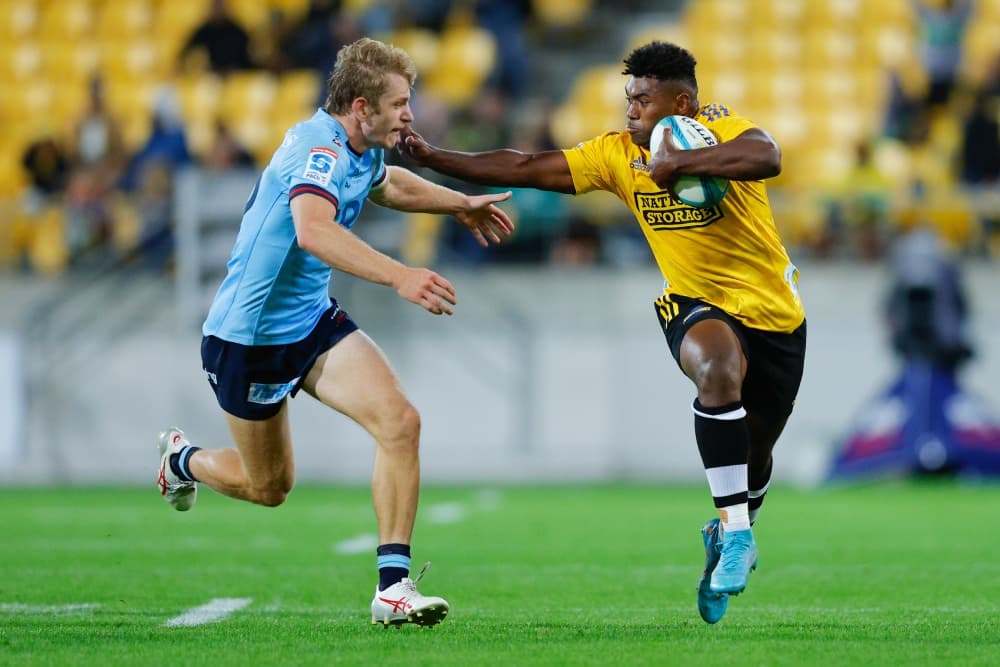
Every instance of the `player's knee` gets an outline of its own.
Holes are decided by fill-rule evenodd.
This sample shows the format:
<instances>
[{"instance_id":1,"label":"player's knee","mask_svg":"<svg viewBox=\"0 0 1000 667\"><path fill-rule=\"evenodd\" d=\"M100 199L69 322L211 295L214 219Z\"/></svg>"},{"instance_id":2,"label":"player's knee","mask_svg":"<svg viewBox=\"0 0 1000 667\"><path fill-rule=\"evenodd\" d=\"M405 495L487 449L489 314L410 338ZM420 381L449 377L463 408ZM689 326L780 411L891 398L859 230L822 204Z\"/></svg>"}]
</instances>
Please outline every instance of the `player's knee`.
<instances>
[{"instance_id":1,"label":"player's knee","mask_svg":"<svg viewBox=\"0 0 1000 667\"><path fill-rule=\"evenodd\" d=\"M708 399L713 405L717 402L732 402L740 400L741 387L743 380L739 364L723 359L711 357L706 357L699 360L696 366L694 380L703 403Z\"/></svg>"},{"instance_id":2,"label":"player's knee","mask_svg":"<svg viewBox=\"0 0 1000 667\"><path fill-rule=\"evenodd\" d=\"M383 416L381 426L382 435L378 440L384 445L394 449L418 447L421 424L421 418L417 409L407 401L402 401L392 408Z\"/></svg>"},{"instance_id":3,"label":"player's knee","mask_svg":"<svg viewBox=\"0 0 1000 667\"><path fill-rule=\"evenodd\" d=\"M252 493L254 503L268 507L277 507L283 504L287 498L292 488L292 483L278 483L255 488Z\"/></svg>"}]
</instances>

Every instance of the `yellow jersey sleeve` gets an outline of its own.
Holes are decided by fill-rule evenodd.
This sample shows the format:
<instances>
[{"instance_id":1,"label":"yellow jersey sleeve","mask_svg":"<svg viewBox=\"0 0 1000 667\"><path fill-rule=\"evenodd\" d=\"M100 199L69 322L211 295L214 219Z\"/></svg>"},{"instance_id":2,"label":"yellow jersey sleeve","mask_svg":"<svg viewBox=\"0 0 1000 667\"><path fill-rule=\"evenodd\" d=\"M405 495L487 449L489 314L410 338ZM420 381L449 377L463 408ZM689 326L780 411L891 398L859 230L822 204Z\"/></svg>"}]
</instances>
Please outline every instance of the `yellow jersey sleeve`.
<instances>
[{"instance_id":1,"label":"yellow jersey sleeve","mask_svg":"<svg viewBox=\"0 0 1000 667\"><path fill-rule=\"evenodd\" d=\"M577 195L597 190L615 191L614 167L613 163L620 153L620 133L609 132L594 139L578 144L575 148L563 151L569 163Z\"/></svg>"},{"instance_id":2,"label":"yellow jersey sleeve","mask_svg":"<svg viewBox=\"0 0 1000 667\"><path fill-rule=\"evenodd\" d=\"M798 274L779 238L763 181L732 181L727 195L717 207L695 208L682 203L653 181L648 170L649 150L633 144L629 133L610 132L564 151L577 194L599 189L614 193L631 209L646 238L664 278L665 293L699 299L718 307L749 327L769 331L790 332L797 328L805 318L797 287ZM731 140L756 125L721 104L708 104L695 116L723 142Z\"/></svg>"}]
</instances>

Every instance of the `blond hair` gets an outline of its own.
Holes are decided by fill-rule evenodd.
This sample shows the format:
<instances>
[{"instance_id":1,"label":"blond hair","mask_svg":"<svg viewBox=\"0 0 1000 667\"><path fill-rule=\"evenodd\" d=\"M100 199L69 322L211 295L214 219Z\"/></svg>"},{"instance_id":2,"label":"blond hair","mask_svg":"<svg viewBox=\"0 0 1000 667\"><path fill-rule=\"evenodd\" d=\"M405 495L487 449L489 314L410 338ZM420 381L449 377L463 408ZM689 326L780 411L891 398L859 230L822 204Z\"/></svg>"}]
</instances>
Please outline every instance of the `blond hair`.
<instances>
[{"instance_id":1,"label":"blond hair","mask_svg":"<svg viewBox=\"0 0 1000 667\"><path fill-rule=\"evenodd\" d=\"M333 70L328 80L326 110L332 114L347 114L354 100L360 97L365 98L378 112L378 101L388 88L388 78L391 73L404 76L412 87L417 77L416 66L409 54L401 48L368 38L362 38L339 49Z\"/></svg>"}]
</instances>

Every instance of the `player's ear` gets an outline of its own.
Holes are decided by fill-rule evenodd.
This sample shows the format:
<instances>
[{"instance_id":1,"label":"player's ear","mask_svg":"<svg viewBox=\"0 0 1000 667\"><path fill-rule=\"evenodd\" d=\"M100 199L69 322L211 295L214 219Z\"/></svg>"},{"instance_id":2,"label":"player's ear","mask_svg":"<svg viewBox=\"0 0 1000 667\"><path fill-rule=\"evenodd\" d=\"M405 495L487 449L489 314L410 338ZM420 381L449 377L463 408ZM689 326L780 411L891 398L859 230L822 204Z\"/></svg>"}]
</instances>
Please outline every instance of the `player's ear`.
<instances>
[{"instance_id":1,"label":"player's ear","mask_svg":"<svg viewBox=\"0 0 1000 667\"><path fill-rule=\"evenodd\" d=\"M352 103L352 112L362 120L367 120L371 112L371 107L366 98L362 97L356 97Z\"/></svg>"},{"instance_id":2,"label":"player's ear","mask_svg":"<svg viewBox=\"0 0 1000 667\"><path fill-rule=\"evenodd\" d=\"M674 104L674 114L688 116L698 109L693 105L693 99L690 93L686 92L681 92L675 97Z\"/></svg>"}]
</instances>

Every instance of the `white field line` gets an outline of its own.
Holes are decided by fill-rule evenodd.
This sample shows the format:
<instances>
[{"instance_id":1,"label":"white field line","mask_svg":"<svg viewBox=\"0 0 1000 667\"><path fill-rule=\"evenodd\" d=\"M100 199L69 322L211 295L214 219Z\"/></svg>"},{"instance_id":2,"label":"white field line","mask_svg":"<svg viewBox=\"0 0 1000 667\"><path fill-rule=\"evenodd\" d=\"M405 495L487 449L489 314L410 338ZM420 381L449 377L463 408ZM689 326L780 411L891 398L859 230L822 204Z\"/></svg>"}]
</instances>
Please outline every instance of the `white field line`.
<instances>
[{"instance_id":1,"label":"white field line","mask_svg":"<svg viewBox=\"0 0 1000 667\"><path fill-rule=\"evenodd\" d=\"M218 621L247 606L252 602L252 598L218 598L210 600L207 604L187 610L182 614L166 621L163 626L170 627L190 627Z\"/></svg>"},{"instance_id":2,"label":"white field line","mask_svg":"<svg viewBox=\"0 0 1000 667\"><path fill-rule=\"evenodd\" d=\"M463 502L446 502L429 506L420 512L427 517L428 522L435 524L451 524L460 522L467 518L470 513L470 508ZM370 552L378 546L378 539L376 535L371 533L365 533L339 541L333 545L333 552L342 555L356 555ZM501 503L500 494L492 490L488 490L481 493L476 499L475 504L479 510L489 511L497 509Z\"/></svg>"},{"instance_id":3,"label":"white field line","mask_svg":"<svg viewBox=\"0 0 1000 667\"><path fill-rule=\"evenodd\" d=\"M449 503L441 503L429 506L426 511L427 518L430 523L439 524L451 524L456 523L464 519L468 513L466 506L460 502L451 502Z\"/></svg>"},{"instance_id":4,"label":"white field line","mask_svg":"<svg viewBox=\"0 0 1000 667\"><path fill-rule=\"evenodd\" d=\"M0 614L25 615L51 614L60 615L72 615L89 614L101 606L95 603L89 603L58 605L37 605L17 603L0 603Z\"/></svg>"},{"instance_id":5,"label":"white field line","mask_svg":"<svg viewBox=\"0 0 1000 667\"><path fill-rule=\"evenodd\" d=\"M336 543L332 549L337 553L343 555L355 555L374 551L378 545L378 539L375 534L365 533Z\"/></svg>"}]
</instances>

